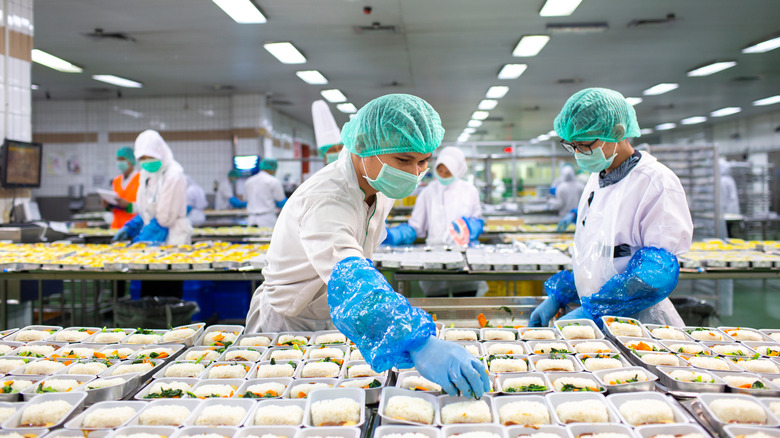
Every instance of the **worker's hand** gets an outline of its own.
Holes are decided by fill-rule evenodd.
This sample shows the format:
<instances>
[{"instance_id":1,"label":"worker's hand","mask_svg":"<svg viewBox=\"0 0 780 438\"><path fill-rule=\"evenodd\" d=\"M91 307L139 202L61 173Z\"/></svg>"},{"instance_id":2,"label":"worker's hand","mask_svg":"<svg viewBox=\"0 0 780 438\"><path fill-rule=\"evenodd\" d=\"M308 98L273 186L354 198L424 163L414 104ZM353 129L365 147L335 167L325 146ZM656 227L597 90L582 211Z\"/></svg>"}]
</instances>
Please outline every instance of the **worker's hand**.
<instances>
[{"instance_id":1,"label":"worker's hand","mask_svg":"<svg viewBox=\"0 0 780 438\"><path fill-rule=\"evenodd\" d=\"M594 318L582 307L578 307L578 308L562 316L559 320L583 319L588 319L592 320Z\"/></svg>"},{"instance_id":2,"label":"worker's hand","mask_svg":"<svg viewBox=\"0 0 780 438\"><path fill-rule=\"evenodd\" d=\"M230 205L234 208L240 209L241 208L246 208L247 203L234 196L229 199L229 201Z\"/></svg>"},{"instance_id":3,"label":"worker's hand","mask_svg":"<svg viewBox=\"0 0 780 438\"><path fill-rule=\"evenodd\" d=\"M107 208L108 208L110 204L104 200L102 199L100 200L102 208L106 209Z\"/></svg>"},{"instance_id":4,"label":"worker's hand","mask_svg":"<svg viewBox=\"0 0 780 438\"><path fill-rule=\"evenodd\" d=\"M421 347L410 353L416 369L422 376L438 384L450 395L458 395L459 391L463 396L480 398L484 393L490 391L490 386L487 371L482 363L469 353L465 348L458 344L430 337Z\"/></svg>"},{"instance_id":5,"label":"worker's hand","mask_svg":"<svg viewBox=\"0 0 780 438\"><path fill-rule=\"evenodd\" d=\"M564 218L560 220L556 228L556 232L562 232L566 231L569 226L575 223L576 217L575 213L571 212L564 217Z\"/></svg>"},{"instance_id":6,"label":"worker's hand","mask_svg":"<svg viewBox=\"0 0 780 438\"><path fill-rule=\"evenodd\" d=\"M117 200L116 205L122 210L126 210L128 206L130 203L126 200L122 198L117 198Z\"/></svg>"},{"instance_id":7,"label":"worker's hand","mask_svg":"<svg viewBox=\"0 0 780 438\"><path fill-rule=\"evenodd\" d=\"M387 238L381 243L392 246L409 245L413 244L417 237L416 232L412 227L407 224L402 224L394 227L386 228Z\"/></svg>"},{"instance_id":8,"label":"worker's hand","mask_svg":"<svg viewBox=\"0 0 780 438\"><path fill-rule=\"evenodd\" d=\"M111 241L113 242L130 240L130 237L129 233L126 228L122 228L117 231L117 233L112 237Z\"/></svg>"},{"instance_id":9,"label":"worker's hand","mask_svg":"<svg viewBox=\"0 0 780 438\"><path fill-rule=\"evenodd\" d=\"M550 320L555 316L561 307L561 305L553 298L549 297L535 308L530 317L529 323L529 327L543 327L548 325Z\"/></svg>"}]
</instances>

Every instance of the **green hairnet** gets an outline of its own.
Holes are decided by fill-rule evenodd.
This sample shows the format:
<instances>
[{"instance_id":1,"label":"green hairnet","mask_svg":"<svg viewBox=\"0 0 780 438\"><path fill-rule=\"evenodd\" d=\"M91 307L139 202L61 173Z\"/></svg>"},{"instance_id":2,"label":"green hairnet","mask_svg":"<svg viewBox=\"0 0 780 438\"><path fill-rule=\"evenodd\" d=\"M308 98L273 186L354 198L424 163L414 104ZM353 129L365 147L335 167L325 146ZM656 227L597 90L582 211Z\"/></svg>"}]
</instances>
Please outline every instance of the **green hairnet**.
<instances>
[{"instance_id":1,"label":"green hairnet","mask_svg":"<svg viewBox=\"0 0 780 438\"><path fill-rule=\"evenodd\" d=\"M241 177L241 172L238 170L234 168L230 170L228 174L228 178L235 178L237 179Z\"/></svg>"},{"instance_id":2,"label":"green hairnet","mask_svg":"<svg viewBox=\"0 0 780 438\"><path fill-rule=\"evenodd\" d=\"M609 142L619 142L628 137L633 138L640 136L640 128L638 124L635 111L622 94L613 90L601 88L587 88L576 93L570 97L554 121L554 130L564 141L584 141L601 140Z\"/></svg>"},{"instance_id":3,"label":"green hairnet","mask_svg":"<svg viewBox=\"0 0 780 438\"><path fill-rule=\"evenodd\" d=\"M352 153L363 157L394 153L414 152L426 154L430 153L440 145L445 132L439 115L427 102L418 97L406 94L389 94L372 100L360 109L354 118L344 125L341 135L342 144Z\"/></svg>"},{"instance_id":4,"label":"green hairnet","mask_svg":"<svg viewBox=\"0 0 780 438\"><path fill-rule=\"evenodd\" d=\"M265 158L261 161L260 165L260 169L263 170L269 170L276 171L278 167L278 161L274 158Z\"/></svg>"},{"instance_id":5,"label":"green hairnet","mask_svg":"<svg viewBox=\"0 0 780 438\"><path fill-rule=\"evenodd\" d=\"M129 146L124 146L117 151L117 158L124 158L133 165L135 165L136 161L133 148Z\"/></svg>"}]
</instances>

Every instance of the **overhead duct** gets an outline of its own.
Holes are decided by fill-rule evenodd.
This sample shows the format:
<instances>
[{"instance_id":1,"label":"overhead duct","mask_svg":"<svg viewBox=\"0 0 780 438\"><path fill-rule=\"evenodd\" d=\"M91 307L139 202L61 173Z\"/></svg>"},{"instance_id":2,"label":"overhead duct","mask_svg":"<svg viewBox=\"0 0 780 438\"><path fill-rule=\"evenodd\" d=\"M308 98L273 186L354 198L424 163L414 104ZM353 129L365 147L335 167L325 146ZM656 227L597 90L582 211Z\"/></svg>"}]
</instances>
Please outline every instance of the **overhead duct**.
<instances>
[{"instance_id":1,"label":"overhead duct","mask_svg":"<svg viewBox=\"0 0 780 438\"><path fill-rule=\"evenodd\" d=\"M627 27L641 27L659 25L667 25L672 24L677 21L675 13L669 13L663 18L651 18L635 19L630 21L627 25Z\"/></svg>"},{"instance_id":2,"label":"overhead duct","mask_svg":"<svg viewBox=\"0 0 780 438\"><path fill-rule=\"evenodd\" d=\"M100 40L115 40L129 42L136 42L135 38L126 33L122 32L106 32L101 28L95 28L94 32L83 34L91 39Z\"/></svg>"},{"instance_id":3,"label":"overhead duct","mask_svg":"<svg viewBox=\"0 0 780 438\"><path fill-rule=\"evenodd\" d=\"M585 22L583 23L548 23L546 26L547 31L551 33L597 33L606 31L609 27L607 22Z\"/></svg>"},{"instance_id":4,"label":"overhead duct","mask_svg":"<svg viewBox=\"0 0 780 438\"><path fill-rule=\"evenodd\" d=\"M379 22L374 22L368 26L353 26L355 33L360 34L383 33L394 33L392 34L400 33L400 26L394 25L383 25Z\"/></svg>"}]
</instances>

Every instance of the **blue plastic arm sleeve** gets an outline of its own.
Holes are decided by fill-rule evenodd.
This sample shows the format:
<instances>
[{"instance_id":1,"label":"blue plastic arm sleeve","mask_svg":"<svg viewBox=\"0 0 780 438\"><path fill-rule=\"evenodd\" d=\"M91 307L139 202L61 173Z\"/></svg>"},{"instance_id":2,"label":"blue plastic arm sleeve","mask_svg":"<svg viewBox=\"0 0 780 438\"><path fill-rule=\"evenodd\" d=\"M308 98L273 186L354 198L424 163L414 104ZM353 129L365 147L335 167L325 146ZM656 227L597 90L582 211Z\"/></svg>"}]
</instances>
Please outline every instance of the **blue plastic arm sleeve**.
<instances>
[{"instance_id":1,"label":"blue plastic arm sleeve","mask_svg":"<svg viewBox=\"0 0 780 438\"><path fill-rule=\"evenodd\" d=\"M679 264L676 256L664 249L655 247L644 247L635 253L629 262L625 272L614 276L603 285L597 293L589 297L581 297L582 307L597 320L603 315L626 316L633 315L661 301L669 295L677 285L679 276Z\"/></svg>"},{"instance_id":2,"label":"blue plastic arm sleeve","mask_svg":"<svg viewBox=\"0 0 780 438\"><path fill-rule=\"evenodd\" d=\"M123 228L127 231L129 238L135 238L140 232L144 225L143 219L140 214L124 224Z\"/></svg>"},{"instance_id":3,"label":"blue plastic arm sleeve","mask_svg":"<svg viewBox=\"0 0 780 438\"><path fill-rule=\"evenodd\" d=\"M360 257L347 257L335 265L328 283L328 302L332 319L337 328L355 343L372 369L378 372L382 372L394 366L401 369L415 367L409 352L418 349L430 337L436 335L436 328L430 315L423 310L411 306L405 297L395 292L382 274L377 271L371 261Z\"/></svg>"},{"instance_id":4,"label":"blue plastic arm sleeve","mask_svg":"<svg viewBox=\"0 0 780 438\"><path fill-rule=\"evenodd\" d=\"M410 225L406 224L401 224L395 227L387 228L386 229L387 236L383 242L385 244L394 246L407 245L413 244L417 237L416 231Z\"/></svg>"},{"instance_id":5,"label":"blue plastic arm sleeve","mask_svg":"<svg viewBox=\"0 0 780 438\"><path fill-rule=\"evenodd\" d=\"M574 277L572 271L564 270L555 274L545 281L544 285L544 289L548 297L555 300L561 308L572 302L579 302L579 299L575 284Z\"/></svg>"},{"instance_id":6,"label":"blue plastic arm sleeve","mask_svg":"<svg viewBox=\"0 0 780 438\"><path fill-rule=\"evenodd\" d=\"M169 230L165 227L162 227L157 221L155 217L145 226L143 228L136 238L133 239L133 242L151 242L156 244L163 243L167 238Z\"/></svg>"},{"instance_id":7,"label":"blue plastic arm sleeve","mask_svg":"<svg viewBox=\"0 0 780 438\"><path fill-rule=\"evenodd\" d=\"M289 198L286 198L282 200L275 203L276 207L280 209L283 208L286 203L288 199Z\"/></svg>"},{"instance_id":8,"label":"blue plastic arm sleeve","mask_svg":"<svg viewBox=\"0 0 780 438\"><path fill-rule=\"evenodd\" d=\"M483 232L484 228L484 220L480 218L470 217L462 217L468 226L470 237L470 241L476 241Z\"/></svg>"}]
</instances>

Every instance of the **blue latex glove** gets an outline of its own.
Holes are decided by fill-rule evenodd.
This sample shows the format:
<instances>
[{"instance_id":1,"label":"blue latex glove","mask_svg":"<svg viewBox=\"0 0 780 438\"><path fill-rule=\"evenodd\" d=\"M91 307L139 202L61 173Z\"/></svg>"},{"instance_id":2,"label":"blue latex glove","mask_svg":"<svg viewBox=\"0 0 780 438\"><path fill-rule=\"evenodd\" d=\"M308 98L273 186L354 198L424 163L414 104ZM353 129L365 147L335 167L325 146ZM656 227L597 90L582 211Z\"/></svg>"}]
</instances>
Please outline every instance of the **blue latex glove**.
<instances>
[{"instance_id":1,"label":"blue latex glove","mask_svg":"<svg viewBox=\"0 0 780 438\"><path fill-rule=\"evenodd\" d=\"M125 228L120 228L114 236L112 237L111 242L113 242L131 240L131 238L128 232Z\"/></svg>"},{"instance_id":2,"label":"blue latex glove","mask_svg":"<svg viewBox=\"0 0 780 438\"><path fill-rule=\"evenodd\" d=\"M532 311L529 321L529 327L540 327L547 326L549 322L558 312L562 307L553 297L548 297Z\"/></svg>"},{"instance_id":3,"label":"blue latex glove","mask_svg":"<svg viewBox=\"0 0 780 438\"><path fill-rule=\"evenodd\" d=\"M229 199L230 206L238 209L242 208L246 208L247 203L245 201L241 201L241 200L234 196Z\"/></svg>"},{"instance_id":4,"label":"blue latex glove","mask_svg":"<svg viewBox=\"0 0 780 438\"><path fill-rule=\"evenodd\" d=\"M589 313L582 306L564 315L558 319L559 321L563 320L580 319L589 319L593 320L593 316Z\"/></svg>"},{"instance_id":5,"label":"blue latex glove","mask_svg":"<svg viewBox=\"0 0 780 438\"><path fill-rule=\"evenodd\" d=\"M133 240L133 242L150 242L154 244L159 244L164 243L168 235L168 228L160 226L155 217L149 222Z\"/></svg>"},{"instance_id":6,"label":"blue latex glove","mask_svg":"<svg viewBox=\"0 0 780 438\"><path fill-rule=\"evenodd\" d=\"M192 206L187 205L186 209L186 213L189 214L193 208L192 207Z\"/></svg>"},{"instance_id":7,"label":"blue latex glove","mask_svg":"<svg viewBox=\"0 0 780 438\"><path fill-rule=\"evenodd\" d=\"M387 237L385 239L382 243L388 245L394 246L409 245L413 244L417 237L415 230L407 224L401 224L394 227L386 228Z\"/></svg>"},{"instance_id":8,"label":"blue latex glove","mask_svg":"<svg viewBox=\"0 0 780 438\"><path fill-rule=\"evenodd\" d=\"M664 249L655 247L644 247L637 251L630 260L624 273L615 275L604 284L598 292L588 297L582 297L582 307L599 322L601 316L608 315L628 317L656 304L664 299L673 291L677 284L679 276L679 263L675 255Z\"/></svg>"},{"instance_id":9,"label":"blue latex glove","mask_svg":"<svg viewBox=\"0 0 780 438\"><path fill-rule=\"evenodd\" d=\"M468 217L461 218L465 221L468 227L470 235L470 242L474 242L477 241L479 236L483 233L484 229L484 220L480 218Z\"/></svg>"},{"instance_id":10,"label":"blue latex glove","mask_svg":"<svg viewBox=\"0 0 780 438\"><path fill-rule=\"evenodd\" d=\"M548 299L543 302L533 311L529 320L529 326L534 327L538 327L547 326L550 320L563 307L571 302L579 302L572 271L565 270L555 274L545 281L544 286Z\"/></svg>"},{"instance_id":11,"label":"blue latex glove","mask_svg":"<svg viewBox=\"0 0 780 438\"><path fill-rule=\"evenodd\" d=\"M554 187L550 187L549 190L549 194L553 196L556 194L556 189L558 188Z\"/></svg>"},{"instance_id":12,"label":"blue latex glove","mask_svg":"<svg viewBox=\"0 0 780 438\"><path fill-rule=\"evenodd\" d=\"M334 265L328 285L328 302L333 323L344 334L355 343L372 369L380 373L393 367L401 368L411 368L415 365L409 352L418 350L431 337L436 336L436 327L428 313L418 308L412 307L405 297L395 292L382 274L377 271L371 261L360 257L349 257Z\"/></svg>"},{"instance_id":13,"label":"blue latex glove","mask_svg":"<svg viewBox=\"0 0 780 438\"><path fill-rule=\"evenodd\" d=\"M112 239L112 241L117 241L130 240L136 237L140 232L144 225L142 217L140 215L136 215L134 218L125 223L125 224L115 235Z\"/></svg>"},{"instance_id":14,"label":"blue latex glove","mask_svg":"<svg viewBox=\"0 0 780 438\"><path fill-rule=\"evenodd\" d=\"M575 224L577 215L577 210L573 210L568 214L564 218L560 220L556 228L556 232L564 232L570 225Z\"/></svg>"},{"instance_id":15,"label":"blue latex glove","mask_svg":"<svg viewBox=\"0 0 780 438\"><path fill-rule=\"evenodd\" d=\"M275 204L277 208L282 209L286 203L288 199L289 198L286 198L281 201L276 202ZM245 205L247 204L245 203L244 203Z\"/></svg>"},{"instance_id":16,"label":"blue latex glove","mask_svg":"<svg viewBox=\"0 0 780 438\"><path fill-rule=\"evenodd\" d=\"M416 370L424 377L440 385L444 391L451 395L458 395L459 391L463 396L479 398L490 389L488 375L484 365L460 345L452 342L444 341L431 337L417 349L411 352L411 357L415 364Z\"/></svg>"}]
</instances>

